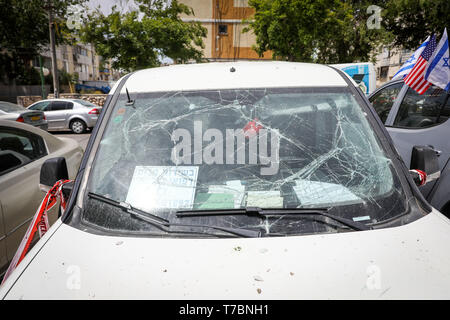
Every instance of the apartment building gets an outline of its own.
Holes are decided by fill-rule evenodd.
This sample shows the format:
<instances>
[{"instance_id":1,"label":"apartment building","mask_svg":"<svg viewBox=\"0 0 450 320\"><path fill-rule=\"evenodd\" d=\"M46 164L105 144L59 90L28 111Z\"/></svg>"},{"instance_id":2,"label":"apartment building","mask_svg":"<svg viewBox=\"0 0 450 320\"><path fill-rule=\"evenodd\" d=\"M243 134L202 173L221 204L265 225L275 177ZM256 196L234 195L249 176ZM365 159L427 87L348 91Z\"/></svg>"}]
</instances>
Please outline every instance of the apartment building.
<instances>
[{"instance_id":1,"label":"apartment building","mask_svg":"<svg viewBox=\"0 0 450 320\"><path fill-rule=\"evenodd\" d=\"M56 47L56 57L58 70L63 70L71 74L78 74L79 81L108 81L117 80L120 75L112 69L109 61L104 60L101 56L97 55L93 45L80 43L76 45L62 45ZM51 70L51 52L50 49L42 53L44 67ZM32 65L39 66L39 62L36 58Z\"/></svg>"},{"instance_id":2,"label":"apartment building","mask_svg":"<svg viewBox=\"0 0 450 320\"><path fill-rule=\"evenodd\" d=\"M375 68L377 72L377 87L382 85L392 79L392 78L406 61L407 61L415 51L403 49L389 49L388 47L384 47L381 51L381 53L377 55L377 61L375 65Z\"/></svg>"},{"instance_id":3,"label":"apartment building","mask_svg":"<svg viewBox=\"0 0 450 320\"><path fill-rule=\"evenodd\" d=\"M271 52L266 52L262 58L251 48L256 42L256 37L251 31L244 34L243 29L246 25L241 21L251 17L254 13L254 9L249 7L248 0L180 0L179 2L183 3L192 8L194 12L194 16L182 16L182 21L199 21L207 30L207 36L204 40L205 45L204 52L204 57L211 61L230 60L251 60L262 59L269 60L273 58Z\"/></svg>"}]
</instances>

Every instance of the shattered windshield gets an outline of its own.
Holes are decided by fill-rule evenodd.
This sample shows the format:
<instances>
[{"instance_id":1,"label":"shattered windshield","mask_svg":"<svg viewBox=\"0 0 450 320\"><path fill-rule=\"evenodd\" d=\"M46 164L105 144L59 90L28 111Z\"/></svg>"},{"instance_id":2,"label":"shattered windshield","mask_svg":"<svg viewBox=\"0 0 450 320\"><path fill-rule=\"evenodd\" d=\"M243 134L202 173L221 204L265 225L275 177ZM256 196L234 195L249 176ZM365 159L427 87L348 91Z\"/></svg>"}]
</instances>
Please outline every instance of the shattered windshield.
<instances>
[{"instance_id":1,"label":"shattered windshield","mask_svg":"<svg viewBox=\"0 0 450 320\"><path fill-rule=\"evenodd\" d=\"M127 94L122 94L113 108L94 160L87 191L160 217L171 223L180 221L205 225L263 230L265 235L276 234L289 235L332 231L330 219L308 219L308 215L279 215L262 218L249 215L202 216L179 219L175 213L182 211L219 210L250 208L326 208L335 215L364 223L375 223L403 213L406 209L406 200L394 167L382 148L361 107L346 87L333 88L277 88L135 93L131 94L134 104L127 103ZM96 199L85 197L83 220L110 230L150 231L158 233L158 229Z\"/></svg>"}]
</instances>

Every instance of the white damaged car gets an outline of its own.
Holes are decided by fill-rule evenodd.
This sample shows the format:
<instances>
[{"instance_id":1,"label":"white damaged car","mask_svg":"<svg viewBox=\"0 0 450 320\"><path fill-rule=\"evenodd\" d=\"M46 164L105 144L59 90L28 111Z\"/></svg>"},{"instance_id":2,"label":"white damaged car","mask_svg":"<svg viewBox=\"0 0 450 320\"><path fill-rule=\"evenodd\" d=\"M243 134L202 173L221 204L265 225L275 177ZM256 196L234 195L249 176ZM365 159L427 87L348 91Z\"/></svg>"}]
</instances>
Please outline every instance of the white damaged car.
<instances>
[{"instance_id":1,"label":"white damaged car","mask_svg":"<svg viewBox=\"0 0 450 320\"><path fill-rule=\"evenodd\" d=\"M407 168L397 153L387 132L365 96L345 74L329 66L286 62L236 62L173 66L137 71L122 78L112 90L85 152L76 180L66 188L71 189L67 210L33 248L0 288L0 298L8 299L450 299L450 221L426 202L416 186L439 176L436 153L427 146L415 146L413 154L414 168ZM45 172L57 172L61 161L47 163ZM46 177L43 182L59 179Z\"/></svg>"}]
</instances>

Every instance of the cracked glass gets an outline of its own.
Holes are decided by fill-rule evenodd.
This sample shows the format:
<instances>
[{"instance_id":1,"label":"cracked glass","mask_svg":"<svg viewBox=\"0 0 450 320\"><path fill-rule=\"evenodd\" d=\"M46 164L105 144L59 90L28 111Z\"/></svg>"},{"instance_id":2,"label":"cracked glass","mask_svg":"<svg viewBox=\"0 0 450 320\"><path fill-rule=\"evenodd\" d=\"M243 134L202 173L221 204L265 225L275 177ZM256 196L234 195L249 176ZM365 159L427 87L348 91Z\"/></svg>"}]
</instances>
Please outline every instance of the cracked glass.
<instances>
[{"instance_id":1,"label":"cracked glass","mask_svg":"<svg viewBox=\"0 0 450 320\"><path fill-rule=\"evenodd\" d=\"M407 207L404 193L392 162L383 149L363 110L347 87L325 88L270 88L130 93L134 103L127 103L127 95L122 93L113 108L96 154L88 182L87 191L161 217L174 225L168 228L180 235L194 229L175 225L180 222L184 224L258 230L265 236L336 232L338 223L325 217L292 214L260 217L240 214L180 218L175 215L177 211L215 210L251 208L326 208L332 214L366 224L377 223L404 213ZM173 235L96 199L85 197L83 219L87 223L109 230L140 232L162 236ZM208 230L210 234L227 235L221 230Z\"/></svg>"}]
</instances>

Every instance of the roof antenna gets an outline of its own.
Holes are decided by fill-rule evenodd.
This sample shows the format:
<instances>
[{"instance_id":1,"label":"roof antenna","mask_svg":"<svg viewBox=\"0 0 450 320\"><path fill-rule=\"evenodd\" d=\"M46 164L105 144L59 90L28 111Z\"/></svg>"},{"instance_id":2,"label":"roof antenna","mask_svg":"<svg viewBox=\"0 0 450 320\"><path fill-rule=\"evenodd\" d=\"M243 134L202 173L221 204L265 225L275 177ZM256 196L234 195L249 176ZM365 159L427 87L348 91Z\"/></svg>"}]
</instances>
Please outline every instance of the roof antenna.
<instances>
[{"instance_id":1,"label":"roof antenna","mask_svg":"<svg viewBox=\"0 0 450 320\"><path fill-rule=\"evenodd\" d=\"M129 93L127 88L126 87L126 92L128 101L126 102L126 106L133 106L134 108L134 102L136 101L132 100L131 99Z\"/></svg>"}]
</instances>

